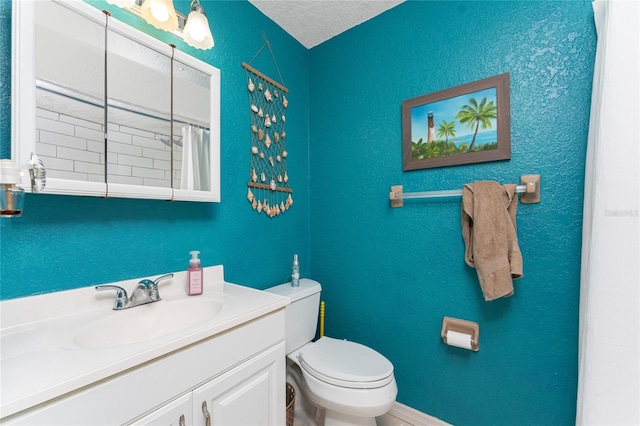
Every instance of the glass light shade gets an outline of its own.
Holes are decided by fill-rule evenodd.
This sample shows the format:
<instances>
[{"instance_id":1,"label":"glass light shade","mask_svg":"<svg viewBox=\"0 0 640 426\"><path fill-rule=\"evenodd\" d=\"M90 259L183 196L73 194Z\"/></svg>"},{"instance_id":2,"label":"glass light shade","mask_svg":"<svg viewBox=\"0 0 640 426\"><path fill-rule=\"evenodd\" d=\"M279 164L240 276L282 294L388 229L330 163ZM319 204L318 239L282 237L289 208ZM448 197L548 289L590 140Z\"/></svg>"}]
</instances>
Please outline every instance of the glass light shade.
<instances>
[{"instance_id":1,"label":"glass light shade","mask_svg":"<svg viewBox=\"0 0 640 426\"><path fill-rule=\"evenodd\" d=\"M167 31L175 31L178 27L178 20L172 0L146 0L142 3L141 10L141 15L148 23L159 29Z\"/></svg>"},{"instance_id":2,"label":"glass light shade","mask_svg":"<svg viewBox=\"0 0 640 426\"><path fill-rule=\"evenodd\" d=\"M207 18L202 7L198 4L194 4L191 8L191 12L189 13L183 33L183 38L186 43L193 47L205 50L213 47L214 43Z\"/></svg>"},{"instance_id":3,"label":"glass light shade","mask_svg":"<svg viewBox=\"0 0 640 426\"><path fill-rule=\"evenodd\" d=\"M109 3L115 5L121 8L126 8L124 9L130 8L134 6L136 2L135 0L106 0L108 4Z\"/></svg>"}]
</instances>

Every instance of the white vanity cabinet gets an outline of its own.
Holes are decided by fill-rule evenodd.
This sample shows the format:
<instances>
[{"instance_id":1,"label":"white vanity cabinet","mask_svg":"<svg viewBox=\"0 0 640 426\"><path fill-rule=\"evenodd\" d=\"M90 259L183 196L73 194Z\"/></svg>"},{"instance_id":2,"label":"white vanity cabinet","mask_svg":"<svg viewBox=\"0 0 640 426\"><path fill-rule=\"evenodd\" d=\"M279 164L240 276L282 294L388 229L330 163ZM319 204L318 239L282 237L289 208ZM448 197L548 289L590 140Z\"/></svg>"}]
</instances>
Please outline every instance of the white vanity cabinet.
<instances>
[{"instance_id":1,"label":"white vanity cabinet","mask_svg":"<svg viewBox=\"0 0 640 426\"><path fill-rule=\"evenodd\" d=\"M281 343L243 363L239 366L199 387L192 392L177 399L136 421L132 424L137 426L146 425L215 425L224 426L239 425L264 426L284 424L282 413L281 395L284 389L284 384L280 378L283 374L284 343Z\"/></svg>"},{"instance_id":2,"label":"white vanity cabinet","mask_svg":"<svg viewBox=\"0 0 640 426\"><path fill-rule=\"evenodd\" d=\"M115 425L119 424L154 425L180 425L182 415L185 425L285 425L285 380L284 309L279 309L185 347L179 347L164 355L29 409L2 419L2 424L31 425ZM202 409L205 401L211 422L207 423Z\"/></svg>"}]
</instances>

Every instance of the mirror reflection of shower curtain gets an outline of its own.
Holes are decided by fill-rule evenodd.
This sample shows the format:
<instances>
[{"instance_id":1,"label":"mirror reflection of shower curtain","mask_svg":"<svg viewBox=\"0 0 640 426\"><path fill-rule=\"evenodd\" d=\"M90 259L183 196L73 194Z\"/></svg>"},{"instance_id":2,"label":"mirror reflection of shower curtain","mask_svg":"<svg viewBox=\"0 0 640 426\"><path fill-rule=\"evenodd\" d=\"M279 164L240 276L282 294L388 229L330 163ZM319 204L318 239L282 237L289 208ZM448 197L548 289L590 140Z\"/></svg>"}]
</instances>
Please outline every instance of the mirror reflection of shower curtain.
<instances>
[{"instance_id":1,"label":"mirror reflection of shower curtain","mask_svg":"<svg viewBox=\"0 0 640 426\"><path fill-rule=\"evenodd\" d=\"M210 191L210 166L209 162L210 156L210 131L204 129L193 125L184 125L182 128L182 142L183 146L182 157L182 165L180 189Z\"/></svg>"}]
</instances>

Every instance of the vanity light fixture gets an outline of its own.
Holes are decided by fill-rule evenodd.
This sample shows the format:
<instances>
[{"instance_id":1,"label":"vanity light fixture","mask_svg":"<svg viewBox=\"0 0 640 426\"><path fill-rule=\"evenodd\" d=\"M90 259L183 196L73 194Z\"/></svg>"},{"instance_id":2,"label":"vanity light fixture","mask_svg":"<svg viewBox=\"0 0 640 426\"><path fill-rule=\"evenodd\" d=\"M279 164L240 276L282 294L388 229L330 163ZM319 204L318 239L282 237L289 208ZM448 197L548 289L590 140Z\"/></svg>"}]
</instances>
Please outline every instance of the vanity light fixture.
<instances>
[{"instance_id":1,"label":"vanity light fixture","mask_svg":"<svg viewBox=\"0 0 640 426\"><path fill-rule=\"evenodd\" d=\"M204 10L199 0L191 0L190 11L183 32L183 38L186 43L193 47L204 50L212 48L214 44L213 38L210 30L209 23Z\"/></svg>"},{"instance_id":2,"label":"vanity light fixture","mask_svg":"<svg viewBox=\"0 0 640 426\"><path fill-rule=\"evenodd\" d=\"M42 191L46 184L46 171L41 160L33 153L29 162L25 165L21 166L8 159L4 159L0 160L0 217L6 218L13 217L20 217L24 206L24 189L20 186L22 183L23 169L29 170L31 183L31 191L35 193Z\"/></svg>"},{"instance_id":3,"label":"vanity light fixture","mask_svg":"<svg viewBox=\"0 0 640 426\"><path fill-rule=\"evenodd\" d=\"M190 6L190 12L188 17L181 13L176 11L171 0L107 0L108 3L113 4L126 10L133 14L142 18L147 22L155 27L172 33L178 37L182 38L187 44L193 47L204 50L210 49L214 46L214 41L204 9L199 0L192 0Z\"/></svg>"}]
</instances>

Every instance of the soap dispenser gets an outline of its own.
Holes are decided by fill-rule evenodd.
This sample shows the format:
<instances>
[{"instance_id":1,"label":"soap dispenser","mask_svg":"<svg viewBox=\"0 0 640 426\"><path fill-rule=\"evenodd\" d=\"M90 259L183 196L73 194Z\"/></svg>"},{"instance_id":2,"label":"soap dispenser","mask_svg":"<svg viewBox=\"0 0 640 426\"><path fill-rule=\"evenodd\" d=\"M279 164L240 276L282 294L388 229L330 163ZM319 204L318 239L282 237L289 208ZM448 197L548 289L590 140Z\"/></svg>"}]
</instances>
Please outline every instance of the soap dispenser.
<instances>
[{"instance_id":1,"label":"soap dispenser","mask_svg":"<svg viewBox=\"0 0 640 426\"><path fill-rule=\"evenodd\" d=\"M201 266L201 262L198 256L201 253L198 251L191 251L190 253L192 257L189 262L189 266L187 270L187 294L190 296L199 295L203 294L203 270Z\"/></svg>"}]
</instances>

